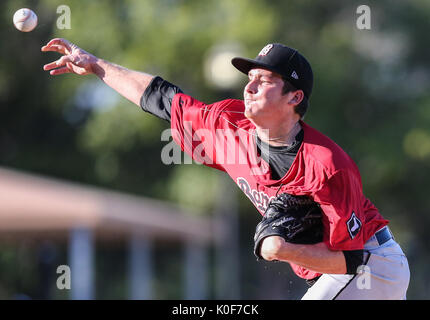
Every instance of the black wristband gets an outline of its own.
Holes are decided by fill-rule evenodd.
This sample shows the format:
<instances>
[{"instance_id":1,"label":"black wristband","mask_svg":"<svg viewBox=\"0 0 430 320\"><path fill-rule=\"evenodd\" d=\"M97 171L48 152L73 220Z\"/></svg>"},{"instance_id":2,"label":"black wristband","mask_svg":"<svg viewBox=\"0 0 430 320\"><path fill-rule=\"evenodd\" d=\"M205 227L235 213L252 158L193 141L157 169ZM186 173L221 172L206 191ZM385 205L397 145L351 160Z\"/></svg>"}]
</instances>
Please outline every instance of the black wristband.
<instances>
[{"instance_id":1,"label":"black wristband","mask_svg":"<svg viewBox=\"0 0 430 320\"><path fill-rule=\"evenodd\" d=\"M345 258L347 270L346 274L356 274L357 272L358 267L363 264L363 250L353 250L349 251L343 251Z\"/></svg>"}]
</instances>

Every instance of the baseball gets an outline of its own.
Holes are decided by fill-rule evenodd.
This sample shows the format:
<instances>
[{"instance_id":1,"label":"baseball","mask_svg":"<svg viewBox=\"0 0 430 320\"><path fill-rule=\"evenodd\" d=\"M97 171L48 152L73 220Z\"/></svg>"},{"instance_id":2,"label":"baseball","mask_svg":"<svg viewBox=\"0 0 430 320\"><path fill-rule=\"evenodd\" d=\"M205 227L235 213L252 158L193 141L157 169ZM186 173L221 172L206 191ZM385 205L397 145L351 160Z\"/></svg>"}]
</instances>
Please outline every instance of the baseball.
<instances>
[{"instance_id":1,"label":"baseball","mask_svg":"<svg viewBox=\"0 0 430 320\"><path fill-rule=\"evenodd\" d=\"M36 14L30 9L26 8L22 8L15 12L13 19L14 24L17 29L23 32L29 32L33 30L37 25L38 19Z\"/></svg>"}]
</instances>

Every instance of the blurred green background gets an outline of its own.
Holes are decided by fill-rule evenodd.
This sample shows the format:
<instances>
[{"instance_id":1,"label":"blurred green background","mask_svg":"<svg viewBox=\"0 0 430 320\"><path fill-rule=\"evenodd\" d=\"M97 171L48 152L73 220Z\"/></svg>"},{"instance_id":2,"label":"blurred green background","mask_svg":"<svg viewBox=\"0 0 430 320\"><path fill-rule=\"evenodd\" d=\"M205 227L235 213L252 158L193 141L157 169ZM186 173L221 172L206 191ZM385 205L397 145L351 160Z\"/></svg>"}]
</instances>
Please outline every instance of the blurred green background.
<instances>
[{"instance_id":1,"label":"blurred green background","mask_svg":"<svg viewBox=\"0 0 430 320\"><path fill-rule=\"evenodd\" d=\"M160 159L161 150L166 143L159 138L168 123L147 114L105 86L94 76L65 75L54 78L42 70L43 65L59 58L56 53L41 53L39 49L53 37L64 37L97 56L129 68L159 75L182 88L185 92L207 103L226 98L241 98L245 77L229 88L214 87L205 76L205 62L215 48L234 45L243 56L254 57L266 43L282 42L301 51L311 62L315 76L311 105L305 121L333 139L351 155L361 171L365 193L390 222L391 228L408 257L411 271L408 299L426 299L430 298L428 267L430 263L430 92L430 49L428 34L430 27L430 4L429 0L332 1L312 0L123 0L84 1L42 0L38 1L2 0L0 7L0 166L11 168L177 203L194 214L212 215L220 199L215 196L221 179L217 171L197 165L164 165ZM302 281L293 275L288 265L256 262L252 252L254 228L260 216L243 194L239 193L240 291L236 299L299 299L306 289ZM68 299L67 293L55 289L55 270L52 282L44 283L41 279L41 243L22 240L0 243L0 299L30 298L35 299ZM96 249L96 299L126 299L124 248L120 244L103 244ZM157 275L154 299L181 299L181 281L178 276L176 251L163 243L157 249ZM18 32L11 23L14 12L21 7L31 8L39 16L39 26L30 33ZM357 6L367 4L371 10L371 30L357 29ZM43 248L48 247L57 264L67 264L66 243L48 243ZM59 5L68 5L71 10L71 28L60 30L57 25ZM232 182L227 188L236 188Z\"/></svg>"}]
</instances>

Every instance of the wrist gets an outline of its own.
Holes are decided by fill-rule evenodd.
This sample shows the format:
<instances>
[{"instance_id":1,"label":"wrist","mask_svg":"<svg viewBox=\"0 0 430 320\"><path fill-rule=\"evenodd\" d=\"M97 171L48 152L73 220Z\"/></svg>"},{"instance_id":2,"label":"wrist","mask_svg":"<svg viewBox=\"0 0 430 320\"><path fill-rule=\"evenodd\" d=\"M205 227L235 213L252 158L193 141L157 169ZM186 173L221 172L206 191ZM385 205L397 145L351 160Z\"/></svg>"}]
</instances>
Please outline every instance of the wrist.
<instances>
[{"instance_id":1,"label":"wrist","mask_svg":"<svg viewBox=\"0 0 430 320\"><path fill-rule=\"evenodd\" d=\"M264 239L261 245L261 252L260 250L261 255L264 259L268 261L281 260L282 253L284 252L286 244L285 240L281 237L277 236L271 236Z\"/></svg>"},{"instance_id":2,"label":"wrist","mask_svg":"<svg viewBox=\"0 0 430 320\"><path fill-rule=\"evenodd\" d=\"M107 63L102 59L100 59L94 56L91 57L91 62L90 64L92 72L101 79L105 76L105 70Z\"/></svg>"}]
</instances>

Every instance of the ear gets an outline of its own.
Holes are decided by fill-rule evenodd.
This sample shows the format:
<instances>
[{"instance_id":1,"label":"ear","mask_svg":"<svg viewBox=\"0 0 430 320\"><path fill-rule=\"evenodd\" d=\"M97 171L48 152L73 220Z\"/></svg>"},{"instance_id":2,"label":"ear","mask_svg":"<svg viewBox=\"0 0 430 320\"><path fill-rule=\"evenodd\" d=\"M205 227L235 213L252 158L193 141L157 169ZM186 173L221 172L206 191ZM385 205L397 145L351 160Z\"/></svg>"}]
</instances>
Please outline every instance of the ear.
<instances>
[{"instance_id":1,"label":"ear","mask_svg":"<svg viewBox=\"0 0 430 320\"><path fill-rule=\"evenodd\" d=\"M293 91L293 96L289 101L290 104L298 105L303 100L304 96L304 94L302 90L298 90L294 92Z\"/></svg>"}]
</instances>

